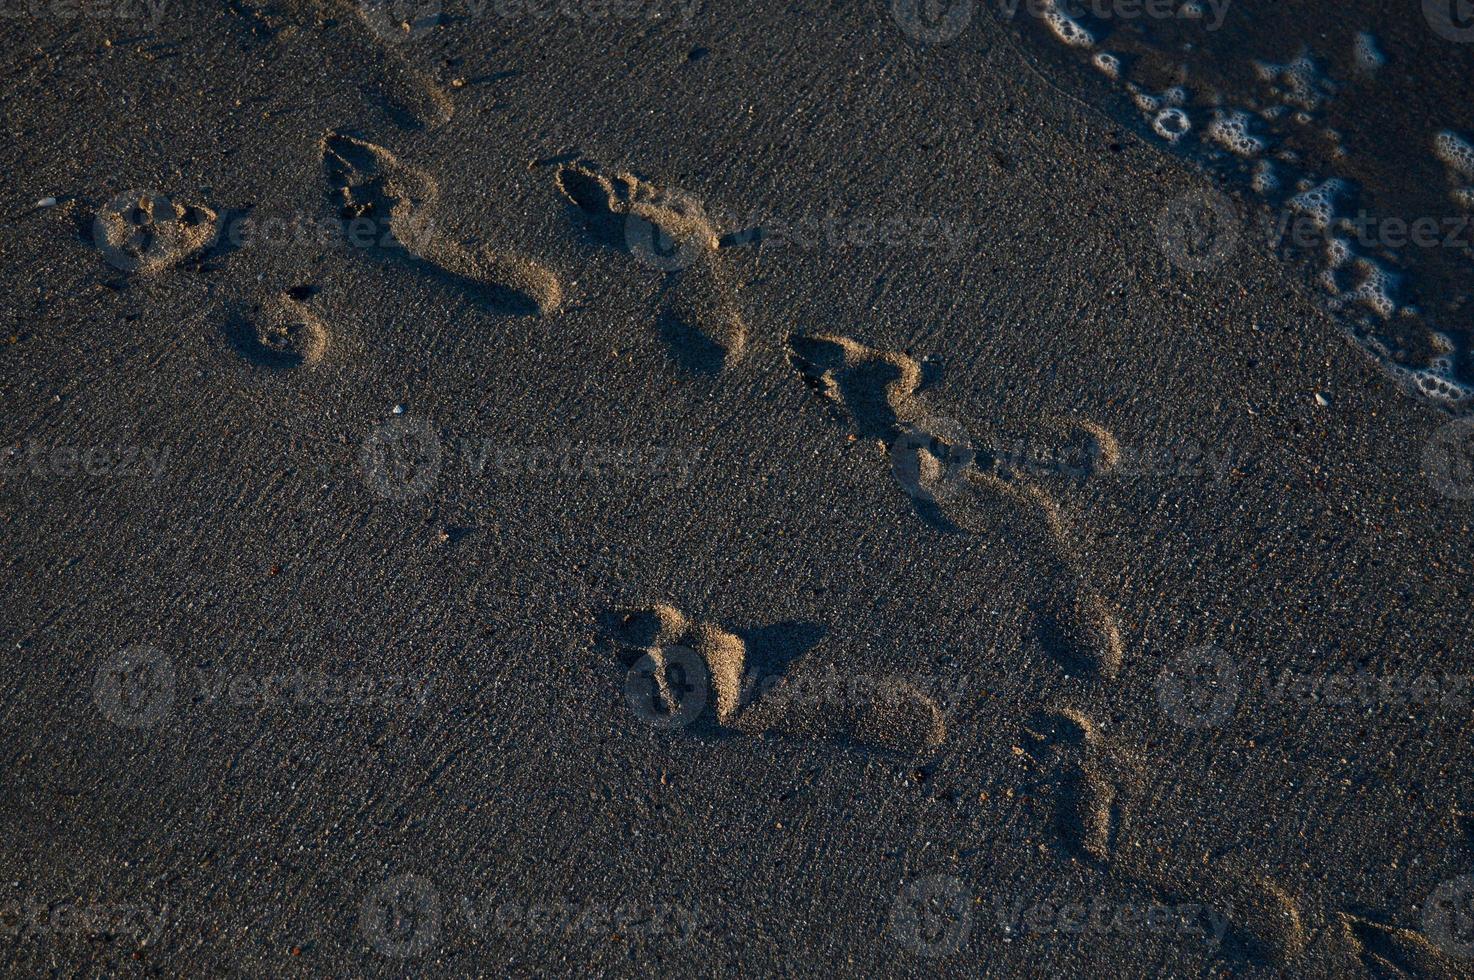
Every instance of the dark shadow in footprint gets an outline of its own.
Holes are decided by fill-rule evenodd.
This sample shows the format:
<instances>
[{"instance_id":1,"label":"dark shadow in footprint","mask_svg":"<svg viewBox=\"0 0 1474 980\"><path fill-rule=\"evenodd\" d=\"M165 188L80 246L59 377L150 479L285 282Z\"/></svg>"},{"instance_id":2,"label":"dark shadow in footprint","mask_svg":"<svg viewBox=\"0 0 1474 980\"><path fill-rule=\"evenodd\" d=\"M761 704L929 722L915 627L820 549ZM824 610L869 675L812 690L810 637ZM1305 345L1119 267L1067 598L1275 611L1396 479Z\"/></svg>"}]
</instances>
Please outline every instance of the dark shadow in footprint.
<instances>
[{"instance_id":1,"label":"dark shadow in footprint","mask_svg":"<svg viewBox=\"0 0 1474 980\"><path fill-rule=\"evenodd\" d=\"M766 678L784 677L790 667L828 634L828 630L820 624L803 621L787 621L740 634L747 648L747 685L755 682L760 686Z\"/></svg>"},{"instance_id":2,"label":"dark shadow in footprint","mask_svg":"<svg viewBox=\"0 0 1474 980\"><path fill-rule=\"evenodd\" d=\"M697 374L712 375L719 374L726 362L727 350L691 322L691 318L672 308L665 308L657 315L657 330L671 358L680 368Z\"/></svg>"},{"instance_id":3,"label":"dark shadow in footprint","mask_svg":"<svg viewBox=\"0 0 1474 980\"><path fill-rule=\"evenodd\" d=\"M622 187L627 200L629 192L624 182L606 180L582 166L562 166L556 173L555 180L559 189L567 199L571 208L575 209L586 230L603 244L622 250L628 250L624 215L613 211L612 202Z\"/></svg>"},{"instance_id":4,"label":"dark shadow in footprint","mask_svg":"<svg viewBox=\"0 0 1474 980\"><path fill-rule=\"evenodd\" d=\"M890 442L898 433L901 420L897 403L913 397L919 385L919 367L903 355L867 356L854 344L846 344L837 338L796 335L789 337L791 359L807 383L849 411L858 437Z\"/></svg>"},{"instance_id":5,"label":"dark shadow in footprint","mask_svg":"<svg viewBox=\"0 0 1474 980\"><path fill-rule=\"evenodd\" d=\"M246 313L237 313L229 317L223 326L227 341L238 354L256 366L273 370L289 370L316 364L326 351L329 339L327 329L320 319L288 293L276 297Z\"/></svg>"},{"instance_id":6,"label":"dark shadow in footprint","mask_svg":"<svg viewBox=\"0 0 1474 980\"><path fill-rule=\"evenodd\" d=\"M1100 635L1105 627L1091 622L1087 612L1079 609L1080 599L1063 594L1047 605L1041 602L1031 602L1029 606L1034 635L1044 653L1059 664L1066 673L1080 677L1109 676L1111 665L1103 661L1099 651L1110 648L1109 642ZM1075 611L1067 616L1060 611L1073 607ZM1096 634L1092 636L1086 633L1093 630Z\"/></svg>"}]
</instances>

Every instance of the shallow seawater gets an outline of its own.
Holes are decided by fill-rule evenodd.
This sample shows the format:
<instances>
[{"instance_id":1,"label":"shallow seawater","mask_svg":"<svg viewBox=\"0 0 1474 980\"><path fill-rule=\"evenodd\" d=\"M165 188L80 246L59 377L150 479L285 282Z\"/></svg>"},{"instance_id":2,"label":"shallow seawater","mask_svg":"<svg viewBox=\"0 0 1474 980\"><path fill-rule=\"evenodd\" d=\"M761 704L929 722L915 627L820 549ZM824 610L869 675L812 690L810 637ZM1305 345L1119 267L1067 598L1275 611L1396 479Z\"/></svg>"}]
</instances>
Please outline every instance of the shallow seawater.
<instances>
[{"instance_id":1,"label":"shallow seawater","mask_svg":"<svg viewBox=\"0 0 1474 980\"><path fill-rule=\"evenodd\" d=\"M1263 235L1282 255L1303 267L1349 334L1411 392L1454 411L1474 410L1474 4L1467 0L1428 0L1421 4L1384 4L1365 0L1317 5L1257 0L990 0L1029 60L1048 82L1113 115L1163 147L1193 160L1261 206L1230 218L1244 234Z\"/></svg>"}]
</instances>

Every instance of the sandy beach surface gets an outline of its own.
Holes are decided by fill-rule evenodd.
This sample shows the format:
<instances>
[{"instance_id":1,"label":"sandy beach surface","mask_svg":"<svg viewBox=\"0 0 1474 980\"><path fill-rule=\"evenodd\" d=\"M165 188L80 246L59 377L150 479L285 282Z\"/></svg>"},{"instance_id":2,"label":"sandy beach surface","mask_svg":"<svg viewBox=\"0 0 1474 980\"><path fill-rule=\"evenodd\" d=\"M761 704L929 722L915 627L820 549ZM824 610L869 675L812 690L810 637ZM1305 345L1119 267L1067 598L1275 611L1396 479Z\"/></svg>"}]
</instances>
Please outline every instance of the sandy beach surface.
<instances>
[{"instance_id":1,"label":"sandy beach surface","mask_svg":"<svg viewBox=\"0 0 1474 980\"><path fill-rule=\"evenodd\" d=\"M0 276L0 642L0 961L20 975L476 976L1467 976L1474 971L1474 628L1471 238L1474 180L1474 7L1153 3L1042 4L663 0L549 2L7 1L0 10Z\"/></svg>"}]
</instances>

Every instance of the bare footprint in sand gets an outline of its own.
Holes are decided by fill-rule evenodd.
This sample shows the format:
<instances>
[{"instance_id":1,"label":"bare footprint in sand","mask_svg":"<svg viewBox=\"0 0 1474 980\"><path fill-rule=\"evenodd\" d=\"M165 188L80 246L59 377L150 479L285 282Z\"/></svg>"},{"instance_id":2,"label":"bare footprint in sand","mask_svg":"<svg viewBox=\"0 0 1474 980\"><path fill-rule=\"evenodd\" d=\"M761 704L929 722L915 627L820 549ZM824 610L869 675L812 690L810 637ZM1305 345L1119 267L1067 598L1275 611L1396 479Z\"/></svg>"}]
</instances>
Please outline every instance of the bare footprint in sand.
<instances>
[{"instance_id":1,"label":"bare footprint in sand","mask_svg":"<svg viewBox=\"0 0 1474 980\"><path fill-rule=\"evenodd\" d=\"M1377 977L1412 977L1449 978L1469 974L1460 970L1450 957L1424 935L1412 930L1390 926L1343 912L1336 915L1341 934L1336 938L1349 959L1355 957L1365 974Z\"/></svg>"},{"instance_id":2,"label":"bare footprint in sand","mask_svg":"<svg viewBox=\"0 0 1474 980\"><path fill-rule=\"evenodd\" d=\"M367 93L395 122L408 129L434 129L448 122L454 114L454 104L446 92L424 72L414 67L402 49L406 43L428 35L440 23L440 4L436 2L409 3L398 0L314 0L314 6L358 25L374 54L364 52L363 56L377 62L369 66L371 79Z\"/></svg>"},{"instance_id":3,"label":"bare footprint in sand","mask_svg":"<svg viewBox=\"0 0 1474 980\"><path fill-rule=\"evenodd\" d=\"M692 622L675 608L662 604L649 607L612 611L601 622L601 636L615 650L627 672L625 694L634 710L647 720L667 729L697 726L708 711L718 729L749 735L775 734L861 745L900 754L920 754L939 746L945 738L944 713L929 696L900 679L867 685L864 692L827 690L784 674L812 640L793 641L794 627L783 631L791 635L774 642L772 637L746 639L714 625ZM773 649L751 650L751 644Z\"/></svg>"},{"instance_id":4,"label":"bare footprint in sand","mask_svg":"<svg viewBox=\"0 0 1474 980\"><path fill-rule=\"evenodd\" d=\"M305 303L311 290L301 287L273 296L249 313L233 317L226 325L227 337L236 351L252 364L269 369L282 370L313 366L321 360L329 346L329 332L325 324Z\"/></svg>"},{"instance_id":5,"label":"bare footprint in sand","mask_svg":"<svg viewBox=\"0 0 1474 980\"><path fill-rule=\"evenodd\" d=\"M150 276L175 266L209 248L215 242L219 232L219 219L215 211L200 205L179 205L159 193L148 191L134 191L118 195L97 211L93 224L93 241L109 264L127 273Z\"/></svg>"},{"instance_id":6,"label":"bare footprint in sand","mask_svg":"<svg viewBox=\"0 0 1474 980\"><path fill-rule=\"evenodd\" d=\"M894 474L923 521L946 530L1005 535L1018 552L1051 574L1050 598L1031 607L1036 637L1046 652L1071 672L1110 678L1118 672L1122 658L1122 643L1112 610L1086 582L1075 538L1056 500L1042 485L1013 473L996 471L991 452L976 448L962 426L933 412L923 396L924 366L906 353L877 351L841 335L792 335L789 340L790 360L806 384L823 396L850 425L856 437L885 444ZM980 506L983 502L1010 504L1011 514L1000 527L995 506Z\"/></svg>"},{"instance_id":7,"label":"bare footprint in sand","mask_svg":"<svg viewBox=\"0 0 1474 980\"><path fill-rule=\"evenodd\" d=\"M1102 862L1109 859L1120 818L1116 787L1103 773L1101 736L1095 726L1085 715L1072 711L1036 713L1025 725L1025 741L1019 754L1033 766L1036 778L1032 788L1044 791L1050 798L1054 813L1054 829L1063 848L1072 855Z\"/></svg>"},{"instance_id":8,"label":"bare footprint in sand","mask_svg":"<svg viewBox=\"0 0 1474 980\"><path fill-rule=\"evenodd\" d=\"M447 237L435 224L432 212L439 195L438 184L427 174L400 161L387 149L349 134L334 131L323 138L322 151L331 199L345 220L369 219L375 251L395 255L429 276L456 288L492 312L505 315L535 315L551 313L561 304L562 292L558 279L549 270L529 260L485 247L470 249Z\"/></svg>"},{"instance_id":9,"label":"bare footprint in sand","mask_svg":"<svg viewBox=\"0 0 1474 980\"><path fill-rule=\"evenodd\" d=\"M1150 847L1132 838L1131 803L1152 798L1144 784L1145 766L1108 740L1105 733L1088 715L1070 708L1035 712L1023 725L1021 742L1013 752L1030 773L1024 788L1029 797L1040 795L1050 808L1050 829L1063 855L1109 873L1114 881L1143 889L1155 903L1191 916L1190 927L1210 933L1220 956L1234 965L1285 969L1307 950L1309 935L1299 901L1257 870L1259 863L1194 852L1191 860L1173 859L1160 846L1160 837L1149 830L1144 836ZM1418 945L1411 936L1394 937L1403 950Z\"/></svg>"},{"instance_id":10,"label":"bare footprint in sand","mask_svg":"<svg viewBox=\"0 0 1474 980\"><path fill-rule=\"evenodd\" d=\"M628 173L610 174L579 163L562 166L555 177L557 186L591 235L602 244L629 253L645 266L667 273L656 326L674 361L698 373L715 373L740 361L745 350L748 331L717 253L720 244L714 225L699 202L683 192L659 188Z\"/></svg>"}]
</instances>

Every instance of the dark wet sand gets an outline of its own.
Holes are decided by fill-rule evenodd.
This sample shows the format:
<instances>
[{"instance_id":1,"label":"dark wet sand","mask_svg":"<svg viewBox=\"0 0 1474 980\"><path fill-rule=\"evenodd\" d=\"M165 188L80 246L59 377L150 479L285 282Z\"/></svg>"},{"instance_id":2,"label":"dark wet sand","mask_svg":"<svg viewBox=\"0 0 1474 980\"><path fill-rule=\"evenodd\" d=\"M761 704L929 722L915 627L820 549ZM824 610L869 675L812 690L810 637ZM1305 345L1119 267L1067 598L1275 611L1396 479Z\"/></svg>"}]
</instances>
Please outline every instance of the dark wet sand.
<instances>
[{"instance_id":1,"label":"dark wet sand","mask_svg":"<svg viewBox=\"0 0 1474 980\"><path fill-rule=\"evenodd\" d=\"M407 43L383 42L343 8L240 1L166 11L155 28L94 18L4 20L0 181L0 427L6 677L0 702L0 955L14 974L509 975L1371 975L1467 973L1471 839L1471 430L1397 388L1333 322L1299 270L1248 235L1213 269L1181 270L1157 240L1162 208L1210 180L1111 116L1043 83L998 18L983 10L953 43L917 44L879 4L761 4L595 24L452 14ZM716 696L692 725L651 725L625 696L636 610L676 609L703 664L740 649L762 688L723 718ZM225 232L201 249L159 208L157 237L99 249L95 217L137 188L213 213ZM569 193L561 167L651 188L649 211ZM609 230L677 225L689 249L661 260ZM345 208L365 206L374 238L350 242ZM1017 462L1062 449L1089 472Z\"/></svg>"}]
</instances>

